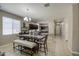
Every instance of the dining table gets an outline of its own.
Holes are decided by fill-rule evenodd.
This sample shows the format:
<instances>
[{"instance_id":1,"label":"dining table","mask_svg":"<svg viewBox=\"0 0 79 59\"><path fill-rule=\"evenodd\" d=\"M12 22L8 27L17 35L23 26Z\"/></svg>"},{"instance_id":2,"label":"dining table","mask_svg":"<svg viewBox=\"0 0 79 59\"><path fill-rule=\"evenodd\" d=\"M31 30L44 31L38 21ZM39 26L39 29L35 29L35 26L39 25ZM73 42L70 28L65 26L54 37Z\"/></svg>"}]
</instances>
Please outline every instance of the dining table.
<instances>
[{"instance_id":1,"label":"dining table","mask_svg":"<svg viewBox=\"0 0 79 59\"><path fill-rule=\"evenodd\" d=\"M18 37L22 37L25 38L24 41L27 37L29 39L33 39L35 41L33 42L38 41L39 41L45 38L45 35L37 35L25 34L19 34Z\"/></svg>"},{"instance_id":2,"label":"dining table","mask_svg":"<svg viewBox=\"0 0 79 59\"><path fill-rule=\"evenodd\" d=\"M40 46L39 42L41 42L44 38L45 40L45 38L47 34L38 35L28 34L19 34L18 37L23 37L24 39L24 40L30 41L31 38L32 41L30 42L35 42L38 46L38 50L40 50ZM27 48L23 46L23 48L24 49L25 49ZM18 47L22 47L22 46L18 45ZM30 40L28 40L28 39L29 39Z\"/></svg>"}]
</instances>

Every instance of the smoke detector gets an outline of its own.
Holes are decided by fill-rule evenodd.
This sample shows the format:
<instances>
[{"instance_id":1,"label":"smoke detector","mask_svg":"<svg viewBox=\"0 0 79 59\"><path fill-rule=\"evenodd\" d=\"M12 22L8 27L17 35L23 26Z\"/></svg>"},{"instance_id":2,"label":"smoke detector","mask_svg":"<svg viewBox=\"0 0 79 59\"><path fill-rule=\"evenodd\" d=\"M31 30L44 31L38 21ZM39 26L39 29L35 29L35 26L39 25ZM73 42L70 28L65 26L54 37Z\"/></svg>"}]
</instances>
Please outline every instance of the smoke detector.
<instances>
[{"instance_id":1,"label":"smoke detector","mask_svg":"<svg viewBox=\"0 0 79 59\"><path fill-rule=\"evenodd\" d=\"M49 7L50 5L51 4L48 3L44 4L44 7Z\"/></svg>"}]
</instances>

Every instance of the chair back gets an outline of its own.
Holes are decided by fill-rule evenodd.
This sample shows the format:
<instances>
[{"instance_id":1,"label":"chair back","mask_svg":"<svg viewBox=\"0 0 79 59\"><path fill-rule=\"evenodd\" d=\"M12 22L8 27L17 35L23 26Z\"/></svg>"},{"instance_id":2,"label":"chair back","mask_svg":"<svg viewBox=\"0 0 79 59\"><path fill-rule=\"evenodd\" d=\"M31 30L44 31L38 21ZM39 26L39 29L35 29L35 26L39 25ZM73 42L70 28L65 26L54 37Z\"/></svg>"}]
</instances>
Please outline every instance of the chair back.
<instances>
[{"instance_id":1,"label":"chair back","mask_svg":"<svg viewBox=\"0 0 79 59\"><path fill-rule=\"evenodd\" d=\"M45 35L44 39L41 40L42 44L46 44L47 43L48 35Z\"/></svg>"},{"instance_id":2,"label":"chair back","mask_svg":"<svg viewBox=\"0 0 79 59\"><path fill-rule=\"evenodd\" d=\"M44 44L46 44L47 43L48 35L45 35L45 39Z\"/></svg>"}]
</instances>

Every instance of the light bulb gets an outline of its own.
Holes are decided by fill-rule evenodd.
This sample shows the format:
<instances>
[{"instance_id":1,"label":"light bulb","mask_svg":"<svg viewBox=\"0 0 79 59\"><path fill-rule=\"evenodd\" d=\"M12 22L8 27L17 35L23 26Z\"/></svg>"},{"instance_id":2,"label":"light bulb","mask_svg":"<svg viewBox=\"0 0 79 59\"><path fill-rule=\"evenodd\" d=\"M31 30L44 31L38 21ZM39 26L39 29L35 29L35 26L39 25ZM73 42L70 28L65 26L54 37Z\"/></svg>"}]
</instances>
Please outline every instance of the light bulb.
<instances>
[{"instance_id":1,"label":"light bulb","mask_svg":"<svg viewBox=\"0 0 79 59\"><path fill-rule=\"evenodd\" d=\"M31 21L31 18L29 18L29 21Z\"/></svg>"},{"instance_id":2,"label":"light bulb","mask_svg":"<svg viewBox=\"0 0 79 59\"><path fill-rule=\"evenodd\" d=\"M28 21L28 18L26 17L25 16L24 21Z\"/></svg>"}]
</instances>

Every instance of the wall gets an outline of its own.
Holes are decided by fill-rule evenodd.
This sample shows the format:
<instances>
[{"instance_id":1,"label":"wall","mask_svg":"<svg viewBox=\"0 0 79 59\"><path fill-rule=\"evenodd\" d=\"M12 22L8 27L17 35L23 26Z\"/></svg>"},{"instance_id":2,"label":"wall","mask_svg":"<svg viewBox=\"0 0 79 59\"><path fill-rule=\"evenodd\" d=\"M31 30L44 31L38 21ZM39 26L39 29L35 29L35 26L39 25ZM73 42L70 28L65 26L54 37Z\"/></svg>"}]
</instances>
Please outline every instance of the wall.
<instances>
[{"instance_id":1,"label":"wall","mask_svg":"<svg viewBox=\"0 0 79 59\"><path fill-rule=\"evenodd\" d=\"M73 7L73 34L72 47L72 51L79 52L79 5L78 4L74 4Z\"/></svg>"},{"instance_id":2,"label":"wall","mask_svg":"<svg viewBox=\"0 0 79 59\"><path fill-rule=\"evenodd\" d=\"M68 5L62 10L63 12L63 14L60 16L64 17L64 23L65 27L64 28L64 32L65 40L67 40L68 46L69 49L72 50L72 40L73 28L73 5L71 3L68 7ZM64 10L65 11L63 11L63 10Z\"/></svg>"},{"instance_id":3,"label":"wall","mask_svg":"<svg viewBox=\"0 0 79 59\"><path fill-rule=\"evenodd\" d=\"M4 11L0 10L0 45L1 45L5 44L10 43L15 39L16 39L16 35L4 35L3 37L2 32L2 17L5 16L16 19L21 21L22 19L22 17L17 16Z\"/></svg>"}]
</instances>

